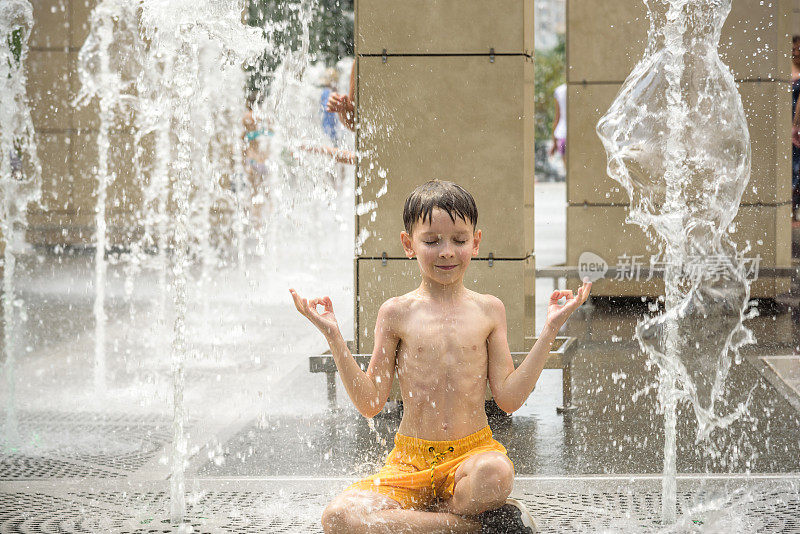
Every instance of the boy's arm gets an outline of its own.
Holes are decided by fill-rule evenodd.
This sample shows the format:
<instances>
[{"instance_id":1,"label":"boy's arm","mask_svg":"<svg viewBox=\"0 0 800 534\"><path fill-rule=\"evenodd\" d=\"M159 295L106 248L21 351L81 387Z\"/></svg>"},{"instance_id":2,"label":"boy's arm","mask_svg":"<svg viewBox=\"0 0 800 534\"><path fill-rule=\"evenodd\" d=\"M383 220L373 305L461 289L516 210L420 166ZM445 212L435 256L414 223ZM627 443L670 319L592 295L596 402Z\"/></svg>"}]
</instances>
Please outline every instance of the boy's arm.
<instances>
[{"instance_id":1,"label":"boy's arm","mask_svg":"<svg viewBox=\"0 0 800 534\"><path fill-rule=\"evenodd\" d=\"M495 327L488 337L488 374L489 384L495 401L502 410L508 413L516 411L525 401L533 390L546 362L553 342L561 327L572 312L588 298L591 282L586 282L578 291L577 295L573 297L572 291L554 291L551 296L547 320L536 342L520 366L515 369L507 341L507 325L504 304L497 298L491 299L491 310L495 323ZM568 300L562 306L556 303L563 296Z\"/></svg>"},{"instance_id":2,"label":"boy's arm","mask_svg":"<svg viewBox=\"0 0 800 534\"><path fill-rule=\"evenodd\" d=\"M328 343L341 378L347 392L358 411L363 415L370 418L380 412L386 401L393 377L397 339L393 334L392 307L389 300L379 309L376 325L375 347L368 372L362 371L346 344L333 314L332 303L328 297L308 301L297 294L294 290L290 290L298 311L310 320L324 335ZM326 310L320 314L316 308L317 304L323 305Z\"/></svg>"},{"instance_id":3,"label":"boy's arm","mask_svg":"<svg viewBox=\"0 0 800 534\"><path fill-rule=\"evenodd\" d=\"M375 385L376 395L375 402L370 405L370 411L358 410L365 416L371 418L380 412L388 399L395 373L396 353L400 340L398 333L398 310L394 299L389 299L380 307L376 321L373 352L366 374Z\"/></svg>"},{"instance_id":4,"label":"boy's arm","mask_svg":"<svg viewBox=\"0 0 800 534\"><path fill-rule=\"evenodd\" d=\"M376 321L374 349L368 369L365 373L356 362L341 335L330 337L326 336L343 383L347 392L360 414L371 419L380 412L385 404L389 394L394 376L396 353L398 339L394 332L394 308L391 299L380 307Z\"/></svg>"}]
</instances>

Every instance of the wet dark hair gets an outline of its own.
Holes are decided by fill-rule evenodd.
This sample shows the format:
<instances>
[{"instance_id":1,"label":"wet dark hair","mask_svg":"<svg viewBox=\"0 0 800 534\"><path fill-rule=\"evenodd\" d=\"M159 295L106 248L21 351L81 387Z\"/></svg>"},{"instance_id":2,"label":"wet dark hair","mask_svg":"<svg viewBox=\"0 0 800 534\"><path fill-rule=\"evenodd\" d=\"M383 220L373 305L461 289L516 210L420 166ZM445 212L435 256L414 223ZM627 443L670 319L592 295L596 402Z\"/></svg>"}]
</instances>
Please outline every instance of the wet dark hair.
<instances>
[{"instance_id":1,"label":"wet dark hair","mask_svg":"<svg viewBox=\"0 0 800 534\"><path fill-rule=\"evenodd\" d=\"M793 35L792 39L792 43L795 44L799 42L800 42L800 34L795 34L797 35Z\"/></svg>"},{"instance_id":2,"label":"wet dark hair","mask_svg":"<svg viewBox=\"0 0 800 534\"><path fill-rule=\"evenodd\" d=\"M403 219L406 232L411 235L414 224L421 218L423 222L432 220L432 210L438 207L447 213L454 223L457 216L468 223L472 223L474 231L477 225L478 213L474 199L470 193L460 186L452 182L436 180L432 180L415 188L408 197L405 202L403 213Z\"/></svg>"}]
</instances>

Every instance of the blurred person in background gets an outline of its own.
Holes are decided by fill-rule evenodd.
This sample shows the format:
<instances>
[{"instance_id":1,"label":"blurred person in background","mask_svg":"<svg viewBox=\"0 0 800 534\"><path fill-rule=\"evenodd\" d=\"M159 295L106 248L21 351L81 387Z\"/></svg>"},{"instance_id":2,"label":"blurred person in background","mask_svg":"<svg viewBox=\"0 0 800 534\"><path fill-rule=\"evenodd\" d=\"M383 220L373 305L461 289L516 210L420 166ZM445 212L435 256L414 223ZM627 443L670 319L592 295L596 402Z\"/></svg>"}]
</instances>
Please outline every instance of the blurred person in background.
<instances>
[{"instance_id":1,"label":"blurred person in background","mask_svg":"<svg viewBox=\"0 0 800 534\"><path fill-rule=\"evenodd\" d=\"M324 146L309 144L300 144L299 150L309 153L328 156L338 163L352 165L356 163L355 153L339 146L341 138L338 125L337 115L348 128L352 129L341 116L343 112L334 111L349 101L349 96L335 93L338 84L339 72L336 68L327 68L321 81L322 91L320 98L321 126L324 133L331 141L332 145ZM336 181L341 183L341 175ZM354 106L350 106L351 114ZM353 90L351 86L351 94Z\"/></svg>"},{"instance_id":2,"label":"blurred person in background","mask_svg":"<svg viewBox=\"0 0 800 534\"><path fill-rule=\"evenodd\" d=\"M554 90L555 106L555 114L553 122L553 143L549 153L551 157L558 151L564 164L565 164L566 142L567 133L566 114L567 97L566 94L566 84L561 84Z\"/></svg>"},{"instance_id":3,"label":"blurred person in background","mask_svg":"<svg viewBox=\"0 0 800 534\"><path fill-rule=\"evenodd\" d=\"M256 223L262 219L263 206L268 202L266 187L268 174L268 168L266 164L270 154L269 138L275 134L268 125L260 128L253 115L253 108L256 104L256 94L250 94L247 99L247 108L242 118L242 122L244 129L244 167L248 182L247 187L250 191L251 199L251 216Z\"/></svg>"},{"instance_id":4,"label":"blurred person in background","mask_svg":"<svg viewBox=\"0 0 800 534\"><path fill-rule=\"evenodd\" d=\"M338 93L331 93L327 102L327 112L337 113L342 123L351 131L355 131L355 106L354 102L355 80L355 60L351 69L349 92L347 95Z\"/></svg>"},{"instance_id":5,"label":"blurred person in background","mask_svg":"<svg viewBox=\"0 0 800 534\"><path fill-rule=\"evenodd\" d=\"M328 110L328 103L331 95L335 93L337 86L339 74L338 70L334 68L327 68L322 80L323 89L320 99L320 105L322 117L322 129L329 139L336 145L339 137L336 113Z\"/></svg>"}]
</instances>

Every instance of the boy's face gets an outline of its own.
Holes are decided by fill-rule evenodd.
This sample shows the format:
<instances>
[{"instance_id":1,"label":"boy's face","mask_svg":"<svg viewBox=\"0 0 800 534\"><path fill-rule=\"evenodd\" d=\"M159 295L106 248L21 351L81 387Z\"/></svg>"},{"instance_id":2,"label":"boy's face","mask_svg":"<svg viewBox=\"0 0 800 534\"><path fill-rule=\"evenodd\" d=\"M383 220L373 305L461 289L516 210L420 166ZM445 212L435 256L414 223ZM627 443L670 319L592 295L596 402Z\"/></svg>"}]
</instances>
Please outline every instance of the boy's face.
<instances>
[{"instance_id":1,"label":"boy's face","mask_svg":"<svg viewBox=\"0 0 800 534\"><path fill-rule=\"evenodd\" d=\"M454 223L447 213L439 208L433 208L431 220L424 222L420 219L414 224L411 235L405 232L401 232L401 238L407 257L417 257L423 276L443 285L448 285L461 280L472 257L477 256L481 237L481 230L473 231L473 224L457 217Z\"/></svg>"}]
</instances>

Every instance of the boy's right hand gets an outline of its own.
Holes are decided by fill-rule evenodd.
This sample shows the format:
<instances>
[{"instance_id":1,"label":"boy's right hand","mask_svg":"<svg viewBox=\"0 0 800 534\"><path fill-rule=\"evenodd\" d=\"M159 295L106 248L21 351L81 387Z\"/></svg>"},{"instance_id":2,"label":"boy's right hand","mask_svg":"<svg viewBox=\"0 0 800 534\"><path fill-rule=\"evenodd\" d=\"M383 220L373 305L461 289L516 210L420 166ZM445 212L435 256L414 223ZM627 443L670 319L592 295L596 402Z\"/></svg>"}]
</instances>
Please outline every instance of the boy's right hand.
<instances>
[{"instance_id":1,"label":"boy's right hand","mask_svg":"<svg viewBox=\"0 0 800 534\"><path fill-rule=\"evenodd\" d=\"M332 303L330 297L315 298L310 301L301 297L294 289L290 289L297 310L310 321L328 338L339 334L339 330L338 323L333 312ZM324 311L320 314L317 309L318 304L324 306Z\"/></svg>"}]
</instances>

